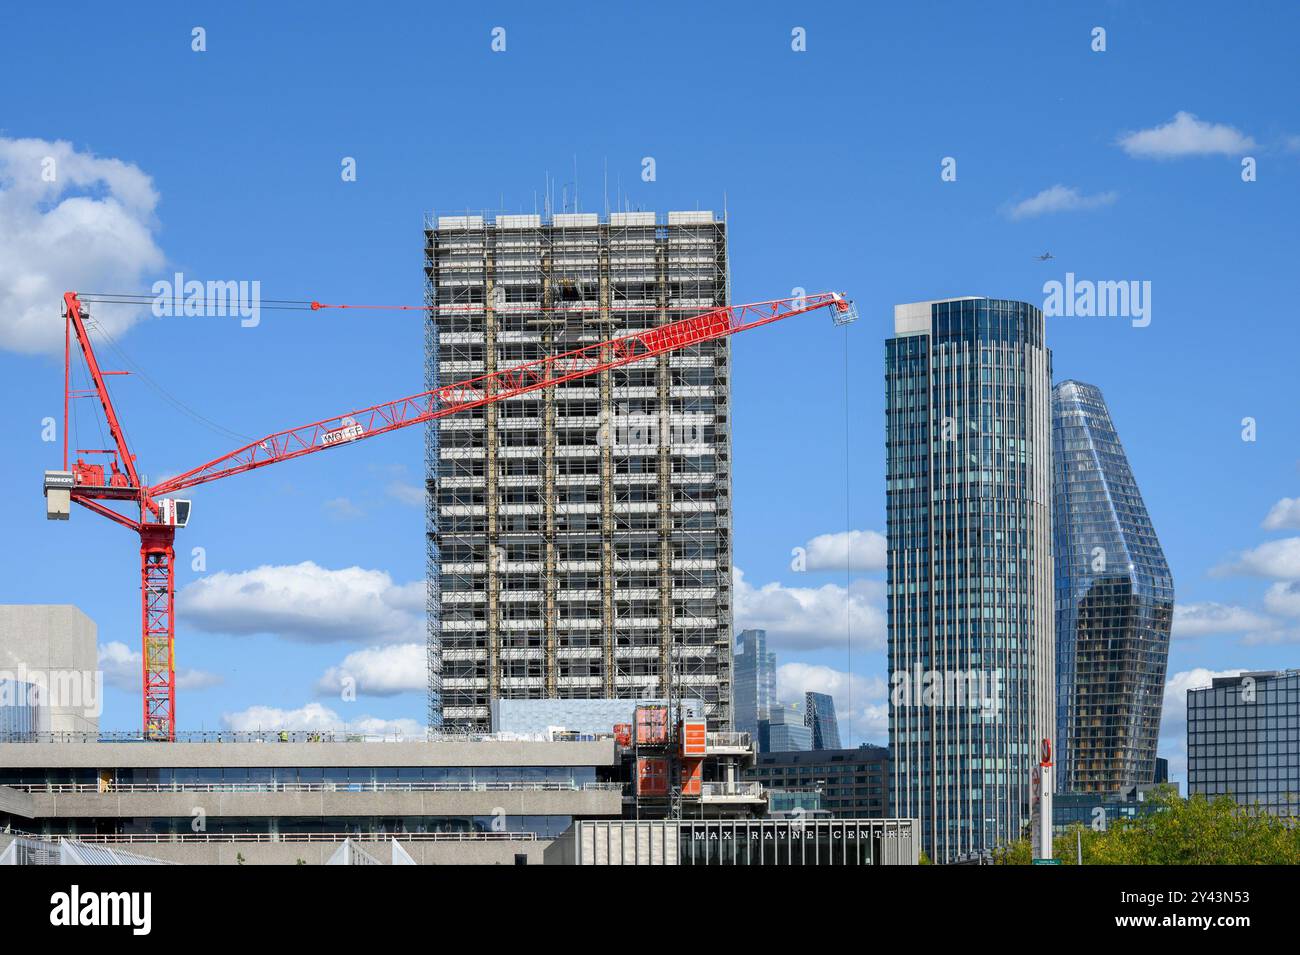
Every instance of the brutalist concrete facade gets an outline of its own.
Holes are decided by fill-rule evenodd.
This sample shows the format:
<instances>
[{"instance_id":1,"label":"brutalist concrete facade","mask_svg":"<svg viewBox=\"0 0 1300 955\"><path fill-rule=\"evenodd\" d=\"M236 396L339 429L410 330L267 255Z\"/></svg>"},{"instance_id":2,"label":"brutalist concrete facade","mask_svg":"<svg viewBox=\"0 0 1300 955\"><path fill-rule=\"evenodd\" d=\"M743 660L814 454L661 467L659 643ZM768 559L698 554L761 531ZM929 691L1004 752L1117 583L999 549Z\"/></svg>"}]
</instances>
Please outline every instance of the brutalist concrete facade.
<instances>
[{"instance_id":1,"label":"brutalist concrete facade","mask_svg":"<svg viewBox=\"0 0 1300 955\"><path fill-rule=\"evenodd\" d=\"M33 684L40 688L41 729L56 732L96 732L102 703L102 679L98 666L97 627L89 617L73 605L0 605L0 679Z\"/></svg>"},{"instance_id":2,"label":"brutalist concrete facade","mask_svg":"<svg viewBox=\"0 0 1300 955\"><path fill-rule=\"evenodd\" d=\"M517 855L540 864L544 847L576 818L619 818L623 808L623 784L609 781L617 760L613 740L574 742L511 741L207 743L17 742L0 744L0 829L102 840L169 861L208 863L312 863L325 861L345 836L382 846L395 837L418 863L514 863Z\"/></svg>"}]
</instances>

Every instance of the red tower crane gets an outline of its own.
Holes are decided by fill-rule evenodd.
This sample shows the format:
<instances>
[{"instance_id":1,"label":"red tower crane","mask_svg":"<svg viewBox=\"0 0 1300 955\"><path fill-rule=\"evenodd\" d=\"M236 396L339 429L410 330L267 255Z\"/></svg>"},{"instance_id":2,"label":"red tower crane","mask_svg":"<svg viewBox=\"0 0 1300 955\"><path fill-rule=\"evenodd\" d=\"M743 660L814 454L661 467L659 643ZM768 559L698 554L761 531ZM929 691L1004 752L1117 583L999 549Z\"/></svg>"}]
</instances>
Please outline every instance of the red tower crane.
<instances>
[{"instance_id":1,"label":"red tower crane","mask_svg":"<svg viewBox=\"0 0 1300 955\"><path fill-rule=\"evenodd\" d=\"M87 330L88 313L76 292L65 295L65 384L63 470L46 472L44 486L48 519L68 519L73 501L138 533L140 540L144 735L149 739L173 740L175 732L174 584L174 532L188 523L191 502L167 496L221 478L358 441L779 321L800 314L829 307L838 325L857 317L850 300L836 292L716 308L670 323L518 365L472 379L271 434L201 465L148 487L143 485L105 382L106 373L100 369ZM112 449L76 449L77 454L106 455L110 471L79 456L69 467L67 437L69 400L79 397L97 397L114 444ZM75 393L70 388L73 336L84 358L94 391ZM125 503L138 510L138 516L109 507L110 503ZM309 303L312 309L349 307Z\"/></svg>"}]
</instances>

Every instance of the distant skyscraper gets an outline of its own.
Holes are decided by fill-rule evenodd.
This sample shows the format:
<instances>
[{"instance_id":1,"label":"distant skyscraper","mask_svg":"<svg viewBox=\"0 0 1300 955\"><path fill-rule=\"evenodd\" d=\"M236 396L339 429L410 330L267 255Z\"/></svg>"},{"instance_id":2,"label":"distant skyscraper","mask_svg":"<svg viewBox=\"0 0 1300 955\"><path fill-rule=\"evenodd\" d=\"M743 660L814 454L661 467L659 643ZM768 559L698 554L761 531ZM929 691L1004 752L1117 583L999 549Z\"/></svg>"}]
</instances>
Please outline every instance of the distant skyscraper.
<instances>
[{"instance_id":1,"label":"distant skyscraper","mask_svg":"<svg viewBox=\"0 0 1300 955\"><path fill-rule=\"evenodd\" d=\"M965 298L896 306L894 336L886 340L888 576L888 650L891 675L890 734L893 814L921 819L924 849L936 863L995 848L1022 836L1041 738L1052 736L1054 715L1051 504L1051 355L1045 344L1041 310L1024 302Z\"/></svg>"},{"instance_id":2,"label":"distant skyscraper","mask_svg":"<svg viewBox=\"0 0 1300 955\"><path fill-rule=\"evenodd\" d=\"M766 630L750 629L740 632L734 660L735 729L739 732L749 732L757 740L760 721L767 719L772 704L776 698L776 671L775 654L766 650Z\"/></svg>"},{"instance_id":3,"label":"distant skyscraper","mask_svg":"<svg viewBox=\"0 0 1300 955\"><path fill-rule=\"evenodd\" d=\"M804 716L805 722L812 732L812 750L837 750L841 748L834 701L830 695L809 691L805 692Z\"/></svg>"},{"instance_id":4,"label":"distant skyscraper","mask_svg":"<svg viewBox=\"0 0 1300 955\"><path fill-rule=\"evenodd\" d=\"M1061 792L1116 793L1128 786L1154 783L1174 595L1168 566L1100 390L1091 384L1064 380L1053 392L1054 502L1057 668L1056 711L1057 787Z\"/></svg>"},{"instance_id":5,"label":"distant skyscraper","mask_svg":"<svg viewBox=\"0 0 1300 955\"><path fill-rule=\"evenodd\" d=\"M810 751L812 747L812 730L806 725L797 705L774 703L767 718L759 722L759 752L777 752Z\"/></svg>"}]
</instances>

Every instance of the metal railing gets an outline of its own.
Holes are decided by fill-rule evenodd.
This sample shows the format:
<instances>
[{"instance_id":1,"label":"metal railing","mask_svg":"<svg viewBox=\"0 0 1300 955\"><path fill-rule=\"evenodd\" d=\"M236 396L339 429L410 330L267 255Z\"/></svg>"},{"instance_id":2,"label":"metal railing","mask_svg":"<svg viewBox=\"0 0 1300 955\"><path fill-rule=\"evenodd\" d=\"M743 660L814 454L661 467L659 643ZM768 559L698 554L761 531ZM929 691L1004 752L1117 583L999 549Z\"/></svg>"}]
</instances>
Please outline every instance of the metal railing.
<instances>
[{"instance_id":1,"label":"metal railing","mask_svg":"<svg viewBox=\"0 0 1300 955\"><path fill-rule=\"evenodd\" d=\"M412 734L372 734L343 731L314 732L290 730L253 731L179 731L173 743L322 743L439 742L446 743L469 742L589 742L612 739L613 733L589 734L535 734L456 732L436 732ZM0 743L97 743L166 742L148 738L140 731L60 732L0 732Z\"/></svg>"},{"instance_id":2,"label":"metal railing","mask_svg":"<svg viewBox=\"0 0 1300 955\"><path fill-rule=\"evenodd\" d=\"M751 735L747 732L708 732L706 736L706 749L747 749L751 748Z\"/></svg>"},{"instance_id":3,"label":"metal railing","mask_svg":"<svg viewBox=\"0 0 1300 955\"><path fill-rule=\"evenodd\" d=\"M525 782L435 782L353 783L348 782L296 783L178 783L138 784L134 783L22 784L5 784L8 788L27 793L65 794L198 793L309 793L342 792L372 793L381 792L621 792L626 785L618 782L590 782L584 783L553 781Z\"/></svg>"}]
</instances>

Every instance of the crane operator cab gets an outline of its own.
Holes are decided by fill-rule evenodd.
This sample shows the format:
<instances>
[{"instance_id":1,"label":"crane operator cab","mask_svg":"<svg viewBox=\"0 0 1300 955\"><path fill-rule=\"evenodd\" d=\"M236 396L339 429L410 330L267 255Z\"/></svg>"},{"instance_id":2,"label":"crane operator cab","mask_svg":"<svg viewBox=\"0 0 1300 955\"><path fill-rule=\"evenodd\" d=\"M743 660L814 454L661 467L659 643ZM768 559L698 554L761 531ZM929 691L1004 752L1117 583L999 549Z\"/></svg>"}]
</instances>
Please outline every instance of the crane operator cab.
<instances>
[{"instance_id":1,"label":"crane operator cab","mask_svg":"<svg viewBox=\"0 0 1300 955\"><path fill-rule=\"evenodd\" d=\"M178 527L185 527L189 519L191 508L191 500L163 498L156 502L159 508L158 523Z\"/></svg>"}]
</instances>

